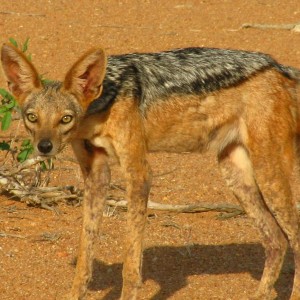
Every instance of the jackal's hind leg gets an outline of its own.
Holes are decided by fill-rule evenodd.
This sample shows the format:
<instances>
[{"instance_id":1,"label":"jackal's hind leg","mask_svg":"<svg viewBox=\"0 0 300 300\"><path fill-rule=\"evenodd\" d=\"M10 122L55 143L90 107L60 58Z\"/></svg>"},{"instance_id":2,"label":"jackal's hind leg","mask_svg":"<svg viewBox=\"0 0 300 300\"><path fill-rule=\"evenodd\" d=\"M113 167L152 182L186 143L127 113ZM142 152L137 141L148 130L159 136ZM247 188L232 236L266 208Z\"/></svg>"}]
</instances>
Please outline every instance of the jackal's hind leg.
<instances>
[{"instance_id":1,"label":"jackal's hind leg","mask_svg":"<svg viewBox=\"0 0 300 300\"><path fill-rule=\"evenodd\" d=\"M239 145L232 145L227 147L219 156L219 164L223 175L228 185L245 210L247 214L254 222L259 229L263 239L263 244L265 248L266 259L263 273L259 287L253 298L263 300L272 299L271 293L273 286L279 275L287 247L287 242L284 235L273 216L265 204L263 198L255 180L252 165L247 152L243 146Z\"/></svg>"},{"instance_id":2,"label":"jackal's hind leg","mask_svg":"<svg viewBox=\"0 0 300 300\"><path fill-rule=\"evenodd\" d=\"M291 299L296 300L300 299L300 231L299 214L297 210L296 203L293 198L289 178L293 169L294 157L295 153L294 144L292 139L286 138L288 139L282 141L278 140L277 143L280 146L276 148L269 147L262 149L258 147L252 150L252 160L255 170L257 182L262 193L266 204L287 238L294 253L295 267L294 281ZM260 151L263 151L267 160L261 155Z\"/></svg>"}]
</instances>

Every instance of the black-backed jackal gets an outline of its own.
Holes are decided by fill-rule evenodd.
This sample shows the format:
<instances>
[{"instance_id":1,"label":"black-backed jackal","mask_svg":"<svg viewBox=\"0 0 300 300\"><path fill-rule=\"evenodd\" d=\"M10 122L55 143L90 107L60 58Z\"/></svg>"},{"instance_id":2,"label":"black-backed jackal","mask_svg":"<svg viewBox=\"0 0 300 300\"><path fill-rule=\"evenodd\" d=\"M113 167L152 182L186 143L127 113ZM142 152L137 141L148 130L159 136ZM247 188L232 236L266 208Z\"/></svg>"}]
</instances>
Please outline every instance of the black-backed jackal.
<instances>
[{"instance_id":1,"label":"black-backed jackal","mask_svg":"<svg viewBox=\"0 0 300 300\"><path fill-rule=\"evenodd\" d=\"M174 152L193 151L202 152L208 149L215 151L223 175L228 185L261 232L266 253L265 267L259 287L253 299L270 299L271 291L281 269L288 242L294 252L295 262L294 284L291 299L300 300L300 243L299 218L289 181L296 158L296 139L300 131L298 110L300 71L281 65L265 54L252 52L202 48L188 48L158 53L130 54L107 57L101 48L87 52L68 71L63 82L42 83L37 71L24 55L12 46L3 45L1 55L3 68L11 91L16 96L22 109L25 125L32 136L36 154L50 156L60 151L67 142L71 142L76 156L80 164L85 181L85 193L83 205L83 222L76 273L71 292L66 299L75 300L84 298L92 271L93 239L97 234L110 178L108 157L113 156L118 160L124 172L127 182L128 208L127 247L124 261L122 299L136 299L141 280L142 240L146 217L147 202L151 181L151 175L146 156L147 151L170 151Z\"/></svg>"}]
</instances>

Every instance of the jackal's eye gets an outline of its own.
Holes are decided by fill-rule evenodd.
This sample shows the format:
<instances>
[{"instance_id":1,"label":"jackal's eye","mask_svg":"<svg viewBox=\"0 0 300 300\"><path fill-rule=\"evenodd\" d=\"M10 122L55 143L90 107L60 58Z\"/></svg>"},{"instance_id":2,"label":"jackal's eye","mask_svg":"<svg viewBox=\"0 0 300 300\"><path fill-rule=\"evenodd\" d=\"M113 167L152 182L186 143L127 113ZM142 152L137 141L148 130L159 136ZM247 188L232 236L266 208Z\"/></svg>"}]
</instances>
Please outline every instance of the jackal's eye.
<instances>
[{"instance_id":1,"label":"jackal's eye","mask_svg":"<svg viewBox=\"0 0 300 300\"><path fill-rule=\"evenodd\" d=\"M37 116L36 115L32 113L28 113L26 116L28 120L29 121L33 123L37 121Z\"/></svg>"},{"instance_id":2,"label":"jackal's eye","mask_svg":"<svg viewBox=\"0 0 300 300\"><path fill-rule=\"evenodd\" d=\"M69 115L66 115L62 117L61 122L61 123L66 124L70 123L73 119L73 116Z\"/></svg>"}]
</instances>

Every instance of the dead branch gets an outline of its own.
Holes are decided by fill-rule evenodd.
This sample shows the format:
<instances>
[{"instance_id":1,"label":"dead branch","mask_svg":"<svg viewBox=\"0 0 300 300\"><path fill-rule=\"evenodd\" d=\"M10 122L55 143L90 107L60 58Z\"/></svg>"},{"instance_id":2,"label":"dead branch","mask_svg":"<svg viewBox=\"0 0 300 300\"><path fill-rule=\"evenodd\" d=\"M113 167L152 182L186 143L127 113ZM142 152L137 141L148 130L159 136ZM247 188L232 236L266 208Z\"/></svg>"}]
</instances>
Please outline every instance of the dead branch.
<instances>
[{"instance_id":1,"label":"dead branch","mask_svg":"<svg viewBox=\"0 0 300 300\"><path fill-rule=\"evenodd\" d=\"M30 167L34 166L45 159L41 157L38 157L29 159L23 163L18 165L11 169L4 167L0 168L0 183L2 190L16 197L30 205L39 206L50 210L52 205L62 201L81 203L83 192L71 186L60 187L36 186L25 184L23 177L24 173L28 174ZM235 215L244 213L242 209L236 205L224 203L217 204L207 203L176 205L159 203L149 200L148 204L148 208L155 210L186 213L195 213L211 211L223 212L230 213ZM117 207L127 208L127 201L123 200L117 201L119 200L111 199L107 199L107 205ZM114 184L110 185L112 190L117 189L122 192L126 192L124 188Z\"/></svg>"},{"instance_id":2,"label":"dead branch","mask_svg":"<svg viewBox=\"0 0 300 300\"><path fill-rule=\"evenodd\" d=\"M216 204L203 202L195 204L164 204L156 202L149 200L147 208L155 210L172 212L181 213L197 213L213 211L222 213L217 218L224 219L235 217L241 215L245 213L243 209L237 205L226 203L220 203ZM125 208L127 208L127 201L125 200L118 201L111 199L106 201L107 205L115 206Z\"/></svg>"},{"instance_id":3,"label":"dead branch","mask_svg":"<svg viewBox=\"0 0 300 300\"><path fill-rule=\"evenodd\" d=\"M21 235L12 234L1 232L0 233L0 237L9 237L22 239L26 239L26 237Z\"/></svg>"},{"instance_id":4,"label":"dead branch","mask_svg":"<svg viewBox=\"0 0 300 300\"><path fill-rule=\"evenodd\" d=\"M296 32L300 32L300 23L290 24L262 24L250 23L246 23L241 26L242 29L247 28L267 29L275 29L288 30Z\"/></svg>"},{"instance_id":5,"label":"dead branch","mask_svg":"<svg viewBox=\"0 0 300 300\"><path fill-rule=\"evenodd\" d=\"M25 16L40 17L45 17L46 15L47 14L33 13L18 12L12 11L0 11L0 14L12 15Z\"/></svg>"},{"instance_id":6,"label":"dead branch","mask_svg":"<svg viewBox=\"0 0 300 300\"><path fill-rule=\"evenodd\" d=\"M151 209L156 210L173 212L188 213L195 213L213 211L220 212L233 213L242 214L245 212L238 206L233 204L223 203L216 204L203 202L195 204L165 204L156 202L149 200L148 203L148 208ZM110 199L105 201L107 205L120 207L127 208L127 200L122 200L118 201L116 200Z\"/></svg>"},{"instance_id":7,"label":"dead branch","mask_svg":"<svg viewBox=\"0 0 300 300\"><path fill-rule=\"evenodd\" d=\"M41 178L36 178L41 176L41 172L37 166L46 159L42 157L37 157L26 160L24 163L18 164L12 167L4 166L0 167L0 186L2 191L20 199L21 201L31 205L38 206L48 209L55 210L50 207L62 200L67 201L74 201L76 202L81 201L82 195L81 191L72 186L56 187L42 186L42 182ZM26 182L26 177L30 177L29 181ZM37 170L33 169L34 166Z\"/></svg>"},{"instance_id":8,"label":"dead branch","mask_svg":"<svg viewBox=\"0 0 300 300\"><path fill-rule=\"evenodd\" d=\"M2 191L8 193L13 196L28 204L51 210L56 211L55 207L53 205L63 201L70 203L77 204L81 202L83 198L83 191L77 189L73 186L58 186L54 187L46 186L41 186L42 180L33 179L32 181L36 184L27 184L24 178L26 176L32 172L33 177L40 176L40 172L34 172L30 171L32 167L36 167L39 163L46 159L41 157L35 157L27 160L23 163L10 168L6 166L2 166L0 169L0 187ZM225 213L225 218L234 216L244 214L244 210L240 206L227 203L211 203L205 202L190 204L167 204L159 203L149 200L148 205L148 209L181 213L196 213L213 211L223 213ZM105 201L108 206L127 208L127 201L123 199L119 200L111 196ZM111 184L111 190L117 190L125 193L125 188L115 184ZM300 202L297 207L300 211Z\"/></svg>"}]
</instances>

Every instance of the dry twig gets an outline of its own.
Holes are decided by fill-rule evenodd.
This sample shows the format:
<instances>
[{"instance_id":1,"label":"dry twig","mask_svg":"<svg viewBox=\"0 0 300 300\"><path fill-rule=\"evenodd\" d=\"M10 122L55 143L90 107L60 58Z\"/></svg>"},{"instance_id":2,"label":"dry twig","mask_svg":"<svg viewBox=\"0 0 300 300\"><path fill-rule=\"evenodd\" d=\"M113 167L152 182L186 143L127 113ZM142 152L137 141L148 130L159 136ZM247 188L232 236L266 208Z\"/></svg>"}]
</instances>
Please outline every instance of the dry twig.
<instances>
[{"instance_id":1,"label":"dry twig","mask_svg":"<svg viewBox=\"0 0 300 300\"><path fill-rule=\"evenodd\" d=\"M40 172L31 169L46 159L38 156L27 160L23 163L17 165L12 168L3 165L0 169L0 184L2 191L10 194L31 205L38 206L48 209L54 210L51 206L62 200L69 201L80 201L82 196L80 191L72 186L57 187L41 186L42 180L36 177L41 176ZM25 182L27 177L30 177L29 181Z\"/></svg>"},{"instance_id":2,"label":"dry twig","mask_svg":"<svg viewBox=\"0 0 300 300\"><path fill-rule=\"evenodd\" d=\"M62 201L66 201L79 204L82 200L83 192L73 186L62 186L50 187L48 186L34 185L26 183L24 177L28 176L33 166L35 166L45 159L40 157L36 157L27 160L23 163L11 168L3 165L0 169L0 186L2 190L18 198L22 201L28 204L56 211L53 205ZM217 203L219 204L203 202L194 204L165 204L159 203L149 200L148 205L149 209L173 212L182 213L195 213L213 211L225 213L225 218L242 214L244 214L243 209L237 205L226 203ZM110 197L105 201L108 206L127 208L127 200L117 200L113 197ZM111 184L111 189L117 189L122 192L126 192L124 188L117 185ZM42 180L35 180L32 181L40 184ZM37 176L37 173L32 172L32 177ZM298 208L300 211L300 204L298 204Z\"/></svg>"},{"instance_id":3,"label":"dry twig","mask_svg":"<svg viewBox=\"0 0 300 300\"><path fill-rule=\"evenodd\" d=\"M300 32L300 23L290 24L262 24L250 23L246 23L241 26L242 30L244 28L248 28L267 29L275 29L288 30L296 32Z\"/></svg>"},{"instance_id":4,"label":"dry twig","mask_svg":"<svg viewBox=\"0 0 300 300\"><path fill-rule=\"evenodd\" d=\"M233 204L223 203L216 204L203 202L195 204L165 204L156 202L149 200L148 203L148 208L151 209L156 210L173 212L188 213L195 213L212 211L239 214L243 214L244 212L242 208L238 206ZM127 200L122 200L118 201L116 200L110 199L106 201L107 205L115 206L125 208L127 207Z\"/></svg>"},{"instance_id":5,"label":"dry twig","mask_svg":"<svg viewBox=\"0 0 300 300\"><path fill-rule=\"evenodd\" d=\"M0 232L0 237L9 237L22 239L26 239L26 237L24 236L13 234L6 233L2 232Z\"/></svg>"},{"instance_id":6,"label":"dry twig","mask_svg":"<svg viewBox=\"0 0 300 300\"><path fill-rule=\"evenodd\" d=\"M80 202L82 199L82 191L76 190L73 186L59 187L47 187L26 185L23 180L23 172L28 173L28 169L33 166L44 160L42 157L38 157L30 159L10 170L3 168L0 169L0 184L5 191L19 198L20 200L32 205L39 206L47 209L51 209L51 205L55 204L60 201L71 201ZM196 204L176 205L159 203L149 200L148 204L148 208L155 210L158 210L174 212L191 213L212 211L223 212L234 214L242 214L243 210L239 206L224 203L222 204L202 203ZM127 208L127 200L118 200L109 198L106 202L108 206ZM110 188L125 192L124 188L114 184L112 184Z\"/></svg>"},{"instance_id":7,"label":"dry twig","mask_svg":"<svg viewBox=\"0 0 300 300\"><path fill-rule=\"evenodd\" d=\"M45 17L46 15L47 14L33 13L20 12L10 11L0 11L0 14L13 15L29 16L36 17Z\"/></svg>"}]
</instances>

